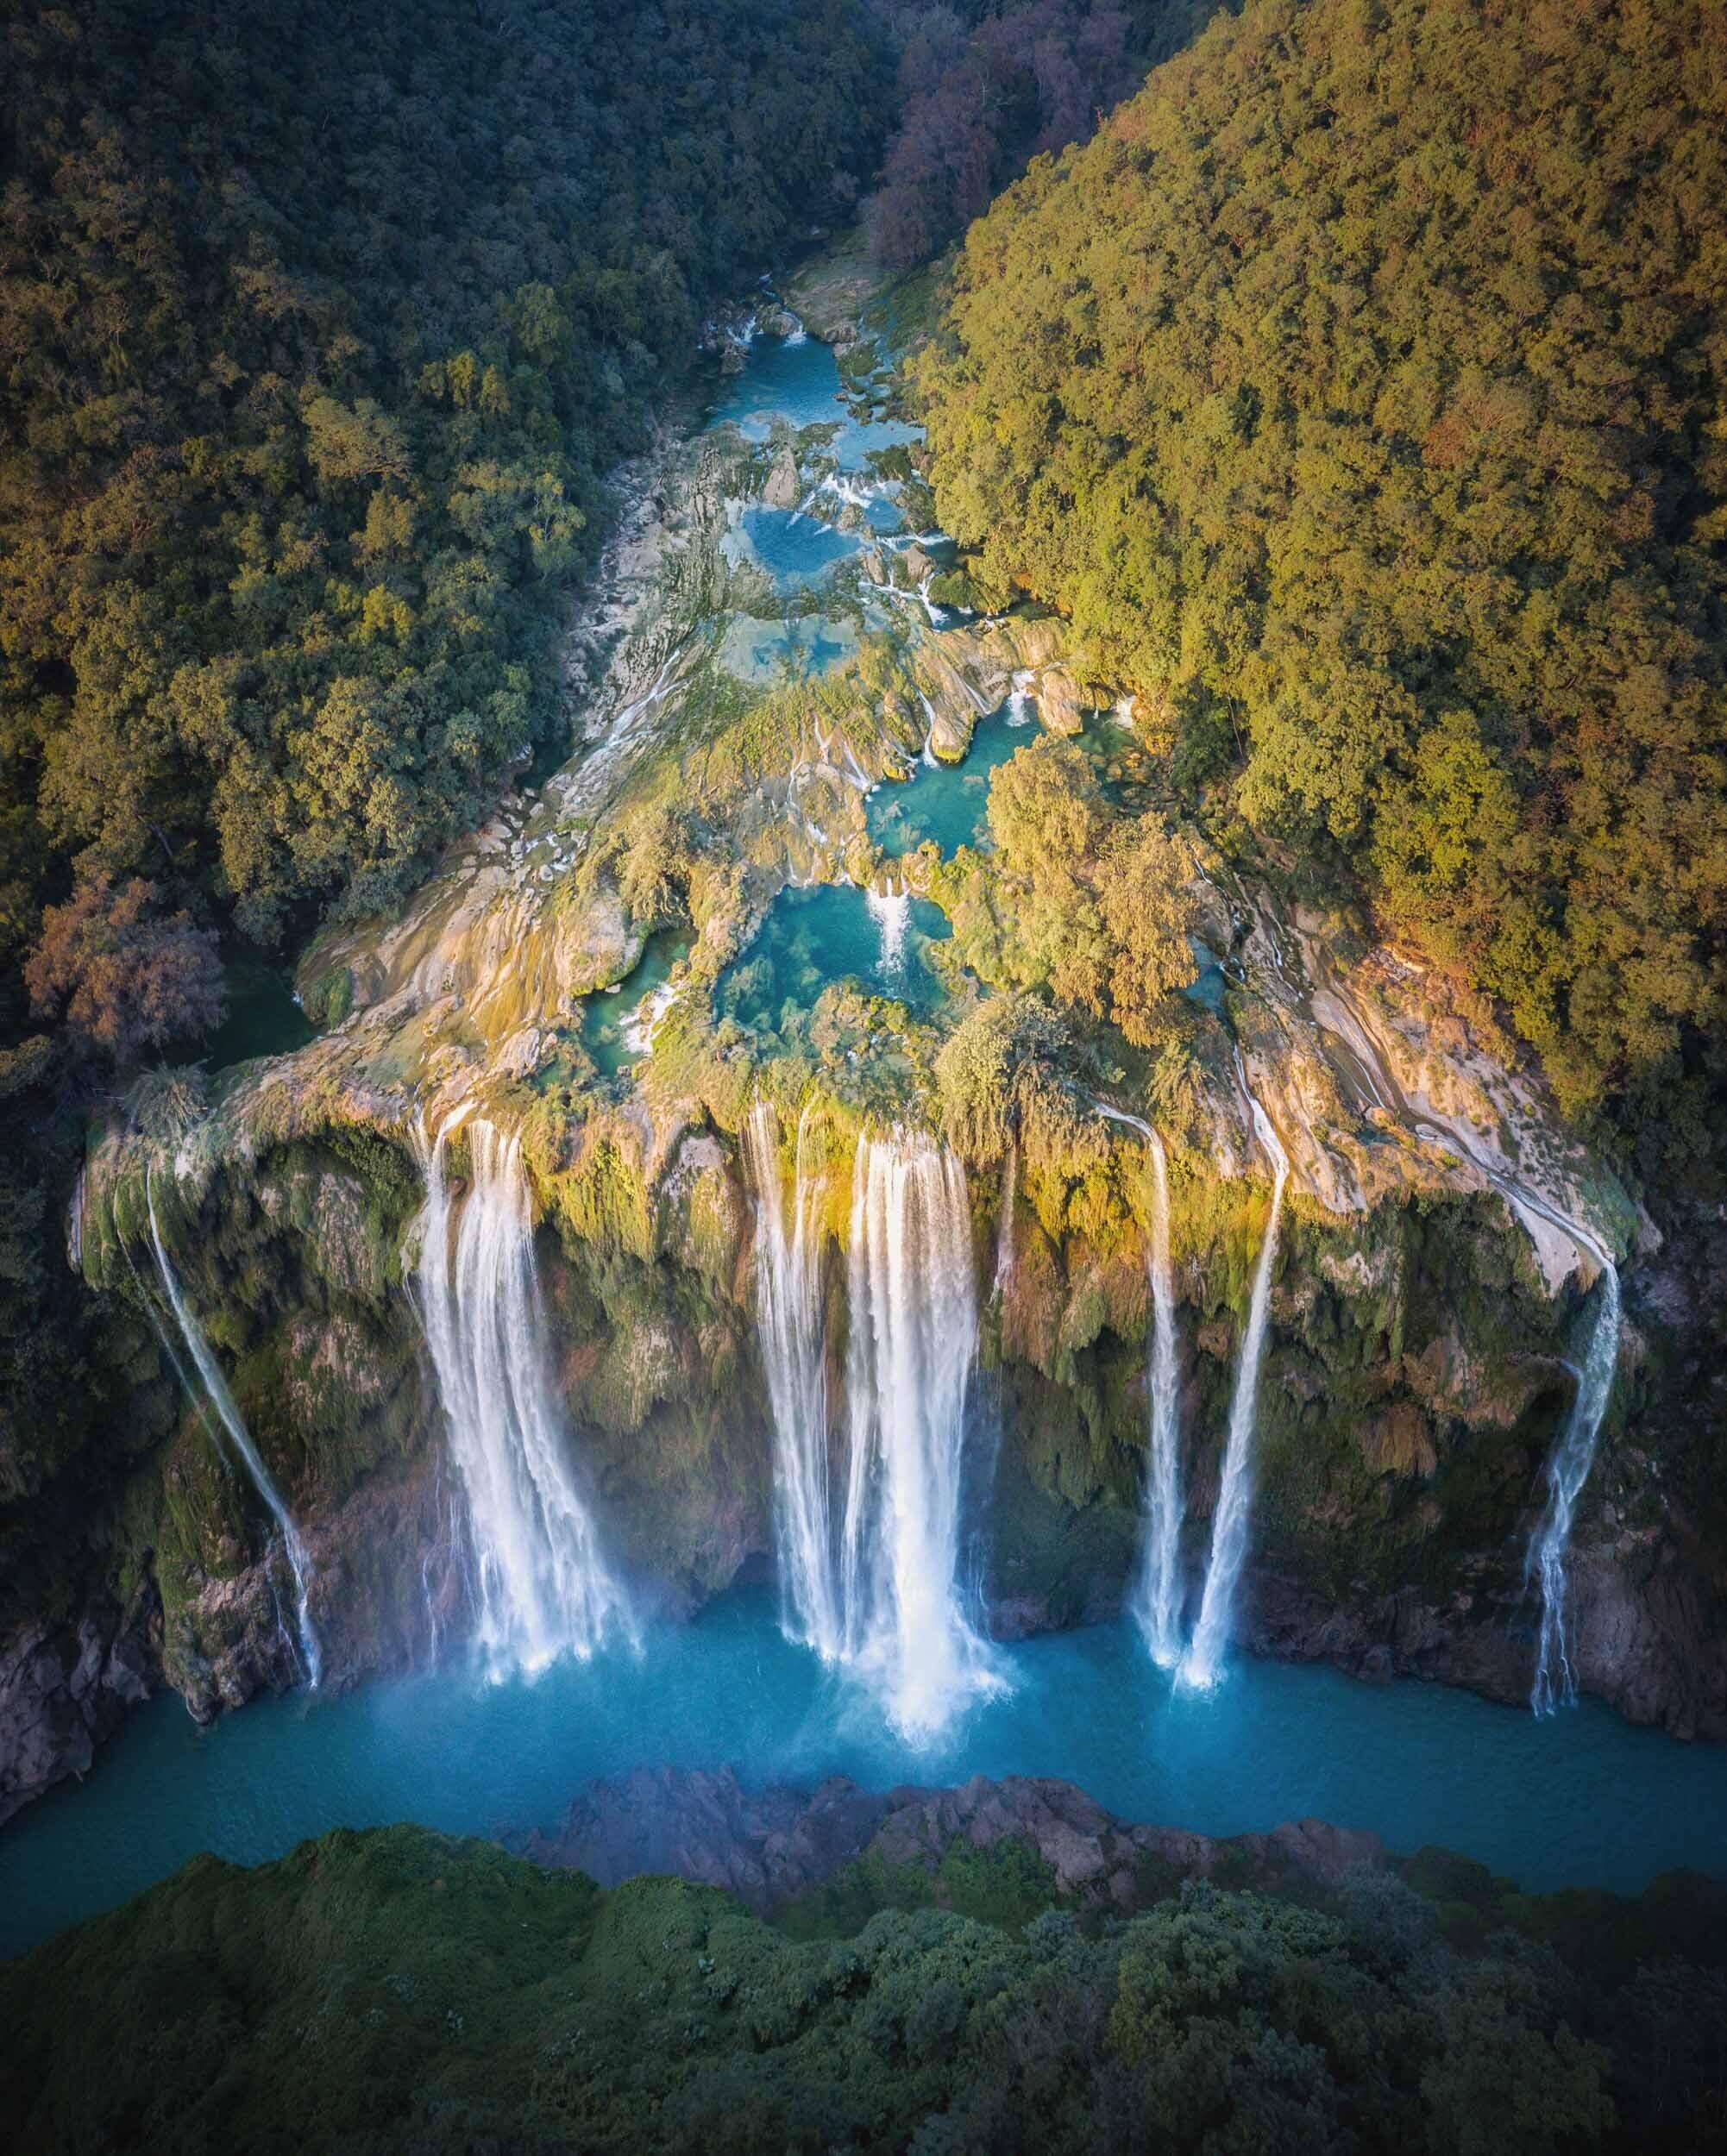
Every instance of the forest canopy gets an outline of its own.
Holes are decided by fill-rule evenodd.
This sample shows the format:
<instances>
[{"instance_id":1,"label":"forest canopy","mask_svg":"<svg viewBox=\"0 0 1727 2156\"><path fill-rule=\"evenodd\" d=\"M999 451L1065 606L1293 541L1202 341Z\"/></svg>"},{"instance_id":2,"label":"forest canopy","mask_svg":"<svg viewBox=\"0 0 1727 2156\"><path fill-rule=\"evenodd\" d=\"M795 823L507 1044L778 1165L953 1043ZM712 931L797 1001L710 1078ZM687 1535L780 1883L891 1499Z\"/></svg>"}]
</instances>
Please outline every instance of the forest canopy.
<instances>
[{"instance_id":1,"label":"forest canopy","mask_svg":"<svg viewBox=\"0 0 1727 2156\"><path fill-rule=\"evenodd\" d=\"M945 329L921 368L939 510L989 597L1026 589L1069 612L1100 675L1136 690L1142 737L1167 755L1176 780L1317 867L1357 874L1389 933L1501 1002L1573 1111L1661 1085L1720 1022L1727 960L1727 698L1723 679L1727 444L1727 15L1720 0L1617 0L1561 10L1523 0L1259 0L1160 69L1086 147L1033 166L968 234Z\"/></svg>"},{"instance_id":2,"label":"forest canopy","mask_svg":"<svg viewBox=\"0 0 1727 2156\"><path fill-rule=\"evenodd\" d=\"M372 908L397 895L558 718L554 643L563 586L598 542L604 470L641 440L646 411L688 369L704 307L855 200L877 157L889 77L881 33L856 0L725 0L620 10L579 0L446 0L350 9L327 0L209 9L185 0L96 0L78 10L15 13L5 33L0 294L0 950L7 979L75 875L148 878L170 911L187 898L265 942L306 920L308 907Z\"/></svg>"}]
</instances>

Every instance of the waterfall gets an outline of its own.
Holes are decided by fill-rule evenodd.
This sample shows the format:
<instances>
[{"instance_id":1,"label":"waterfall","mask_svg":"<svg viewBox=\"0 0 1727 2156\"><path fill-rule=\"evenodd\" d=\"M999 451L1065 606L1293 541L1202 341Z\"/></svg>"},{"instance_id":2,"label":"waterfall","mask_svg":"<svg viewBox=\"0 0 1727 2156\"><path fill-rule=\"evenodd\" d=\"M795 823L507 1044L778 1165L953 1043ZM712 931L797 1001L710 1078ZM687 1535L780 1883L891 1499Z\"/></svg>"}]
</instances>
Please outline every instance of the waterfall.
<instances>
[{"instance_id":1,"label":"waterfall","mask_svg":"<svg viewBox=\"0 0 1727 2156\"><path fill-rule=\"evenodd\" d=\"M910 918L911 899L908 892L882 891L872 887L865 890L865 907L876 926L879 940L879 963L883 981L895 980L903 974L907 931Z\"/></svg>"},{"instance_id":2,"label":"waterfall","mask_svg":"<svg viewBox=\"0 0 1727 2156\"><path fill-rule=\"evenodd\" d=\"M1272 1205L1253 1280L1247 1326L1242 1340L1227 1439L1220 1492L1213 1522L1211 1550L1198 1620L1180 1668L1181 1682L1196 1689L1207 1689L1218 1680L1229 1632L1234 1592L1246 1553L1251 1503L1257 1388L1268 1326L1270 1294L1288 1166L1287 1157L1272 1122L1252 1094L1247 1096L1255 1132L1273 1165Z\"/></svg>"},{"instance_id":3,"label":"waterfall","mask_svg":"<svg viewBox=\"0 0 1727 2156\"><path fill-rule=\"evenodd\" d=\"M841 1658L844 1645L829 1501L828 1412L820 1275L820 1177L807 1169L807 1138L813 1118L807 1106L798 1122L792 1204L788 1220L780 1168L778 1119L771 1102L759 1100L744 1126L744 1148L758 1204L754 1252L758 1332L773 1421L776 1540L784 1630L832 1663Z\"/></svg>"},{"instance_id":4,"label":"waterfall","mask_svg":"<svg viewBox=\"0 0 1727 2156\"><path fill-rule=\"evenodd\" d=\"M1010 1143L1007 1156L999 1219L993 1289L998 1298L1003 1294L1012 1276L1014 1259L1014 1213L1016 1199L1018 1157L1017 1145Z\"/></svg>"},{"instance_id":5,"label":"waterfall","mask_svg":"<svg viewBox=\"0 0 1727 2156\"><path fill-rule=\"evenodd\" d=\"M898 1132L885 1139L860 1138L854 1165L849 1264L849 1471L842 1545L842 1592L848 1654L878 1685L895 1724L913 1739L933 1735L967 1695L1000 1685L985 1644L964 1618L958 1584L962 1476L967 1404L978 1332L969 1197L961 1163L923 1136Z\"/></svg>"},{"instance_id":6,"label":"waterfall","mask_svg":"<svg viewBox=\"0 0 1727 2156\"><path fill-rule=\"evenodd\" d=\"M604 1561L595 1528L576 1485L543 1346L543 1320L534 1261L531 1199L518 1136L506 1136L483 1119L468 1125L474 1175L453 1233L444 1164L447 1141L466 1112L458 1112L428 1144L423 1123L416 1131L426 1183L418 1280L419 1310L436 1374L455 1463L463 1485L476 1563L477 1638L489 1673L539 1669L562 1652L587 1657L614 1623L630 1628L626 1605Z\"/></svg>"},{"instance_id":7,"label":"waterfall","mask_svg":"<svg viewBox=\"0 0 1727 2156\"><path fill-rule=\"evenodd\" d=\"M1179 1445L1175 1295L1171 1254L1167 1163L1162 1141L1152 1125L1100 1102L1096 1104L1104 1117L1134 1129L1144 1138L1152 1164L1152 1217L1147 1257L1153 1317L1146 1377L1149 1399L1147 1470L1146 1479L1147 1522L1134 1613L1152 1658L1162 1668L1174 1668L1180 1658L1181 1583L1178 1549L1183 1515L1179 1477Z\"/></svg>"},{"instance_id":8,"label":"waterfall","mask_svg":"<svg viewBox=\"0 0 1727 2156\"><path fill-rule=\"evenodd\" d=\"M161 1238L150 1175L146 1171L147 1206L154 1256L164 1290L188 1352L200 1376L207 1397L279 1533L294 1582L299 1658L310 1689L317 1689L322 1676L321 1653L309 1610L310 1559L298 1529L276 1485L250 1437L208 1341L195 1318ZM198 1403L184 1370L170 1353L189 1395Z\"/></svg>"},{"instance_id":9,"label":"waterfall","mask_svg":"<svg viewBox=\"0 0 1727 2156\"><path fill-rule=\"evenodd\" d=\"M1598 1434L1611 1397L1619 1345L1621 1308L1618 1274L1611 1259L1602 1257L1602 1300L1569 1416L1547 1464L1548 1500L1532 1535L1525 1570L1525 1582L1538 1576L1542 1603L1537 1663L1529 1703L1540 1716L1576 1700L1576 1686L1567 1644L1565 1561L1577 1502L1592 1466Z\"/></svg>"}]
</instances>

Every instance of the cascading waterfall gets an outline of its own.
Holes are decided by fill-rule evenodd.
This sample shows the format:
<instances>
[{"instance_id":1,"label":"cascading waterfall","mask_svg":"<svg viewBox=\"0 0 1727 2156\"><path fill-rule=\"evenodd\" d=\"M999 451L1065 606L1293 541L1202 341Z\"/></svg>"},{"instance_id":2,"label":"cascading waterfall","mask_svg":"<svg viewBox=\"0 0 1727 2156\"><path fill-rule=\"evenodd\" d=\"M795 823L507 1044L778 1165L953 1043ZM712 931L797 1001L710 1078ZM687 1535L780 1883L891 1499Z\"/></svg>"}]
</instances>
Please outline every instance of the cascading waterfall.
<instances>
[{"instance_id":1,"label":"cascading waterfall","mask_svg":"<svg viewBox=\"0 0 1727 2156\"><path fill-rule=\"evenodd\" d=\"M146 1171L146 1198L153 1252L164 1291L189 1354L199 1375L206 1395L260 1497L270 1513L280 1537L294 1583L299 1658L309 1689L317 1689L322 1676L321 1651L309 1610L310 1559L298 1531L275 1483L249 1435L213 1352L195 1317L161 1238L150 1175ZM172 1357L195 1405L198 1404L177 1357Z\"/></svg>"},{"instance_id":2,"label":"cascading waterfall","mask_svg":"<svg viewBox=\"0 0 1727 2156\"><path fill-rule=\"evenodd\" d=\"M1194 1689L1208 1689L1218 1680L1228 1637L1235 1589L1246 1555L1251 1505L1258 1382L1268 1326L1271 1286L1289 1163L1278 1134L1258 1100L1250 1093L1247 1097L1256 1136L1273 1164L1272 1206L1253 1279L1247 1326L1242 1341L1229 1421L1220 1492L1213 1522L1212 1544L1199 1617L1179 1670L1180 1682Z\"/></svg>"},{"instance_id":3,"label":"cascading waterfall","mask_svg":"<svg viewBox=\"0 0 1727 2156\"><path fill-rule=\"evenodd\" d=\"M967 1404L977 1344L977 1318L969 1197L961 1163L924 1136L897 1132L886 1139L860 1138L854 1165L849 1262L850 1336L848 1363L850 1459L840 1568L847 1654L876 1683L895 1724L914 1740L934 1734L968 1695L1001 1684L986 1645L964 1619L958 1583L962 1486Z\"/></svg>"},{"instance_id":4,"label":"cascading waterfall","mask_svg":"<svg viewBox=\"0 0 1727 2156\"><path fill-rule=\"evenodd\" d=\"M1547 1464L1548 1501L1531 1537L1524 1578L1539 1580L1542 1604L1537 1661L1529 1704L1538 1716L1574 1702L1578 1694L1567 1640L1565 1561L1578 1501L1592 1467L1598 1434L1611 1395L1622 1321L1617 1269L1598 1250L1602 1263L1602 1300L1569 1416Z\"/></svg>"},{"instance_id":5,"label":"cascading waterfall","mask_svg":"<svg viewBox=\"0 0 1727 2156\"><path fill-rule=\"evenodd\" d=\"M780 1167L778 1118L770 1101L760 1100L744 1126L744 1149L759 1202L754 1252L758 1330L773 1420L776 1537L784 1629L831 1663L841 1659L845 1648L829 1495L827 1394L821 1300L819 1175L810 1172L807 1147L813 1112L806 1106L797 1130L792 1205L788 1219Z\"/></svg>"},{"instance_id":6,"label":"cascading waterfall","mask_svg":"<svg viewBox=\"0 0 1727 2156\"><path fill-rule=\"evenodd\" d=\"M908 892L882 890L872 887L865 891L865 907L876 927L879 941L881 970L884 979L896 979L903 971L912 899Z\"/></svg>"},{"instance_id":7,"label":"cascading waterfall","mask_svg":"<svg viewBox=\"0 0 1727 2156\"><path fill-rule=\"evenodd\" d=\"M1008 1150L999 1218L993 1289L998 1298L1004 1294L1013 1275L1014 1260L1014 1216L1017 1189L1018 1146L1011 1143Z\"/></svg>"},{"instance_id":8,"label":"cascading waterfall","mask_svg":"<svg viewBox=\"0 0 1727 2156\"><path fill-rule=\"evenodd\" d=\"M1152 1657L1160 1668L1174 1668L1180 1658L1181 1590L1179 1544L1183 1514L1179 1480L1179 1444L1175 1294L1171 1253L1167 1162L1162 1141L1151 1125L1099 1101L1096 1105L1107 1119L1134 1129L1145 1140L1152 1166L1152 1218L1147 1256L1153 1319L1148 1361L1149 1426L1146 1478L1147 1521L1134 1613Z\"/></svg>"},{"instance_id":9,"label":"cascading waterfall","mask_svg":"<svg viewBox=\"0 0 1727 2156\"><path fill-rule=\"evenodd\" d=\"M592 1519L577 1488L543 1351L542 1316L533 1254L531 1197L518 1139L478 1119L468 1125L473 1175L454 1232L444 1166L447 1142L466 1112L449 1119L430 1144L423 1123L416 1133L425 1175L418 1280L420 1314L434 1363L455 1460L464 1489L474 1552L478 1645L490 1674L537 1670L563 1652L587 1657L612 1626L631 1631L627 1606L604 1559Z\"/></svg>"}]
</instances>

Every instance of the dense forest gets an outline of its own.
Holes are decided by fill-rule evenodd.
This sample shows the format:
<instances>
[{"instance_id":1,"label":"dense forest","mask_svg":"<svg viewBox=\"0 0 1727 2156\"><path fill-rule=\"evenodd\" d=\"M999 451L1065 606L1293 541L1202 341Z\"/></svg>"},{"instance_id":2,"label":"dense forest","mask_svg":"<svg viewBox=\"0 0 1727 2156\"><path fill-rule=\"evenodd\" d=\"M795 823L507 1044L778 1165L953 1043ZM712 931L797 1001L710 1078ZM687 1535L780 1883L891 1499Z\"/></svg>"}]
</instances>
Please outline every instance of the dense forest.
<instances>
[{"instance_id":1,"label":"dense forest","mask_svg":"<svg viewBox=\"0 0 1727 2156\"><path fill-rule=\"evenodd\" d=\"M397 897L540 741L568 737L556 647L569 583L604 536L603 476L689 373L705 311L854 204L873 175L891 107L892 62L880 20L851 0L717 0L624 11L560 0L346 7L97 0L74 11L9 12L0 116L0 1091L14 1138L0 1164L0 1319L9 1363L0 1490L22 1495L126 1394L125 1356L58 1293L57 1223L78 1133L60 1112L71 1080L198 1037L221 1007L218 934L292 948L325 912L368 910Z\"/></svg>"},{"instance_id":2,"label":"dense forest","mask_svg":"<svg viewBox=\"0 0 1727 2156\"><path fill-rule=\"evenodd\" d=\"M1727 695L1722 580L1727 563L1727 17L1718 0L1584 7L1261 0L1161 68L1085 148L1035 162L967 235L943 342L926 353L922 378L939 506L987 604L1027 590L1072 616L1101 681L1133 688L1141 739L1165 756L1170 790L1322 883L1359 883L1389 934L1505 1010L1573 1112L1610 1105L1633 1127L1657 1116L1683 1150L1705 1144L1724 1077L1720 1044L1727 966Z\"/></svg>"},{"instance_id":3,"label":"dense forest","mask_svg":"<svg viewBox=\"0 0 1727 2156\"><path fill-rule=\"evenodd\" d=\"M894 268L920 263L955 240L1033 154L1048 154L1089 135L1096 120L1132 88L1152 63L1180 47L1213 10L1201 0L1140 0L1127 7L1103 0L966 0L966 4L889 8L898 60L899 119L888 148L880 185L865 204L865 225L877 260Z\"/></svg>"},{"instance_id":4,"label":"dense forest","mask_svg":"<svg viewBox=\"0 0 1727 2156\"><path fill-rule=\"evenodd\" d=\"M1726 1998L1717 1887L1674 1874L1634 1902L1597 1893L1528 1896L1441 1850L1291 1897L1145 1877L1147 1909L1128 1920L1061 1904L1052 1869L1026 1844L952 1847L937 1876L870 1858L760 1921L720 1890L644 1877L603 1894L581 1874L543 1871L493 1846L407 1827L332 1834L251 1873L204 1857L116 1915L93 1920L0 1971L0 2099L33 2149L449 2151L916 2151L919 2156L1090 2156L1090 2152L1446 2151L1461 2156L1698 2149L1711 2134Z\"/></svg>"}]
</instances>

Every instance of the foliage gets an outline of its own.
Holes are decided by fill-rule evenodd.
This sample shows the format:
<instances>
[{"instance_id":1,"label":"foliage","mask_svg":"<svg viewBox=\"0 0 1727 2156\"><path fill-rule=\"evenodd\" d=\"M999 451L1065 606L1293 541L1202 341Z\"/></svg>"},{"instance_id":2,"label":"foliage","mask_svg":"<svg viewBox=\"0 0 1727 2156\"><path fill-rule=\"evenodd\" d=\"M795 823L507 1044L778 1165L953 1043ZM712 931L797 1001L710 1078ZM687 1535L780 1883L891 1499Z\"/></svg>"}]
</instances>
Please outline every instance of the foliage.
<instances>
[{"instance_id":1,"label":"foliage","mask_svg":"<svg viewBox=\"0 0 1727 2156\"><path fill-rule=\"evenodd\" d=\"M1708 2062L1719 1989L1711 1971L1668 1959L1608 1985L1584 1979L1548 1950L1504 1932L1467 1955L1441 1942L1430 1904L1389 1877L1358 1878L1319 1906L1190 1883L1124 1923L1051 1908L1052 1877L1029 1851L953 1852L920 1890L907 1865L853 1872L827 1913L851 1920L847 1936L779 1934L719 1890L641 1878L603 1895L581 1875L541 1871L490 1846L402 1827L330 1835L249 1874L206 1857L116 1915L90 1921L0 1971L0 2097L22 2144L41 2151L126 2146L166 2152L315 2147L706 2152L788 2147L1014 2152L1345 2147L1523 2152L1688 2147L1719 2092L1719 2059ZM1658 2090L1648 2078L1653 2015L1676 2078ZM988 1905L995 1922L923 1904L933 1890Z\"/></svg>"},{"instance_id":2,"label":"foliage","mask_svg":"<svg viewBox=\"0 0 1727 2156\"><path fill-rule=\"evenodd\" d=\"M135 876L116 888L110 874L99 872L81 881L67 902L45 910L41 937L24 970L34 1012L40 1018L60 1021L72 1042L123 1066L148 1048L203 1034L220 1021L224 1002L216 936L194 927L185 910L165 917L154 909L155 886Z\"/></svg>"},{"instance_id":3,"label":"foliage","mask_svg":"<svg viewBox=\"0 0 1727 2156\"><path fill-rule=\"evenodd\" d=\"M997 767L991 778L987 815L995 850L986 856L966 848L933 874L932 893L954 921L954 956L993 987L1046 992L1058 1004L1114 1021L1130 1041L1145 1047L1160 1037L1163 999L1195 979L1197 969L1186 938L1193 917L1184 850L1153 809L1131 818L1113 818L1083 750L1071 742L1044 735Z\"/></svg>"},{"instance_id":4,"label":"foliage","mask_svg":"<svg viewBox=\"0 0 1727 2156\"><path fill-rule=\"evenodd\" d=\"M922 262L948 245L1032 154L1052 152L1089 135L1099 113L1121 97L1146 66L1184 44L1211 10L1199 0L958 0L958 5L889 6L884 9L899 44L900 123L889 144L879 188L865 205L865 226L876 259L894 268Z\"/></svg>"},{"instance_id":5,"label":"foliage","mask_svg":"<svg viewBox=\"0 0 1727 2156\"><path fill-rule=\"evenodd\" d=\"M292 10L102 0L75 13L28 14L9 26L4 122L11 172L0 242L0 780L1 930L17 949L70 860L120 875L153 862L170 904L197 890L270 939L315 903L369 909L396 895L495 788L503 768L561 724L553 649L561 585L586 560L603 506L600 474L641 436L646 407L687 368L704 301L806 233L812 213L845 200L868 165L883 89L874 33L852 1L732 0L633 14L556 0L352 9L306 0Z\"/></svg>"},{"instance_id":6,"label":"foliage","mask_svg":"<svg viewBox=\"0 0 1727 2156\"><path fill-rule=\"evenodd\" d=\"M1572 1109L1675 1076L1721 1013L1727 921L1727 763L1720 583L1727 520L1727 16L1719 0L1609 0L1580 11L1400 0L1259 0L1159 71L1085 149L1034 165L967 236L944 342L925 354L921 376L939 510L988 589L1019 583L1069 611L1094 661L1142 694L1185 785L1228 778L1235 805L1259 833L1356 864L1389 929L1502 1000Z\"/></svg>"}]
</instances>

